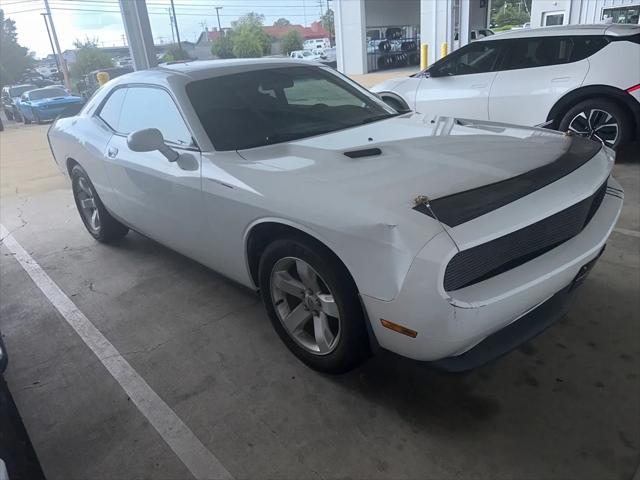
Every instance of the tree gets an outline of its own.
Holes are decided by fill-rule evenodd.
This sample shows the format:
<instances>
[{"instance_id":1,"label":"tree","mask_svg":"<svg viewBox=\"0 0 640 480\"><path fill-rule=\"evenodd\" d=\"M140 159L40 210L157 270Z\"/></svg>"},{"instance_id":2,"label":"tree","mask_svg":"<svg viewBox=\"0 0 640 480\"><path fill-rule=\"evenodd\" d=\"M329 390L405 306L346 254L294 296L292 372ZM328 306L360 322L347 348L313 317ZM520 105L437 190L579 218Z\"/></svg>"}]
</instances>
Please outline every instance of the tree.
<instances>
[{"instance_id":1,"label":"tree","mask_svg":"<svg viewBox=\"0 0 640 480\"><path fill-rule=\"evenodd\" d=\"M231 31L230 39L232 46L232 51L235 56L239 58L249 58L260 57L269 52L271 45L271 39L264 31L260 25L250 22L240 23Z\"/></svg>"},{"instance_id":2,"label":"tree","mask_svg":"<svg viewBox=\"0 0 640 480\"><path fill-rule=\"evenodd\" d=\"M290 30L284 35L281 40L283 53L288 56L292 51L299 50L303 49L303 39L300 33L296 30Z\"/></svg>"},{"instance_id":3,"label":"tree","mask_svg":"<svg viewBox=\"0 0 640 480\"><path fill-rule=\"evenodd\" d=\"M499 27L507 25L520 25L529 21L530 21L531 4L533 0L493 0L491 3L491 19L490 23L492 27Z\"/></svg>"},{"instance_id":4,"label":"tree","mask_svg":"<svg viewBox=\"0 0 640 480\"><path fill-rule=\"evenodd\" d=\"M230 35L224 35L219 37L212 42L211 49L212 54L219 58L225 59L228 58L234 58L233 47Z\"/></svg>"},{"instance_id":5,"label":"tree","mask_svg":"<svg viewBox=\"0 0 640 480\"><path fill-rule=\"evenodd\" d=\"M183 49L176 45L174 45L167 49L161 60L163 62L168 62L186 60L192 60L192 57Z\"/></svg>"},{"instance_id":6,"label":"tree","mask_svg":"<svg viewBox=\"0 0 640 480\"><path fill-rule=\"evenodd\" d=\"M89 73L98 69L112 67L113 63L110 55L102 51L98 47L98 39L90 39L87 37L84 42L78 39L74 40L74 45L77 49L76 54L76 60L71 66L71 75L75 78L80 78Z\"/></svg>"},{"instance_id":7,"label":"tree","mask_svg":"<svg viewBox=\"0 0 640 480\"><path fill-rule=\"evenodd\" d=\"M273 26L277 27L281 27L290 26L291 24L289 20L285 18L280 18L275 22L274 22Z\"/></svg>"},{"instance_id":8,"label":"tree","mask_svg":"<svg viewBox=\"0 0 640 480\"><path fill-rule=\"evenodd\" d=\"M17 33L14 20L9 19L5 19L3 10L0 8L0 86L13 84L19 82L24 74L35 62L33 58L26 47L20 46L17 40Z\"/></svg>"},{"instance_id":9,"label":"tree","mask_svg":"<svg viewBox=\"0 0 640 480\"><path fill-rule=\"evenodd\" d=\"M232 23L232 27L236 28L243 25L252 25L262 27L264 23L265 15L254 12L249 12L242 16L237 20Z\"/></svg>"},{"instance_id":10,"label":"tree","mask_svg":"<svg viewBox=\"0 0 640 480\"><path fill-rule=\"evenodd\" d=\"M320 21L324 29L329 32L331 38L335 38L335 33L334 14L333 10L329 8L320 18Z\"/></svg>"}]
</instances>

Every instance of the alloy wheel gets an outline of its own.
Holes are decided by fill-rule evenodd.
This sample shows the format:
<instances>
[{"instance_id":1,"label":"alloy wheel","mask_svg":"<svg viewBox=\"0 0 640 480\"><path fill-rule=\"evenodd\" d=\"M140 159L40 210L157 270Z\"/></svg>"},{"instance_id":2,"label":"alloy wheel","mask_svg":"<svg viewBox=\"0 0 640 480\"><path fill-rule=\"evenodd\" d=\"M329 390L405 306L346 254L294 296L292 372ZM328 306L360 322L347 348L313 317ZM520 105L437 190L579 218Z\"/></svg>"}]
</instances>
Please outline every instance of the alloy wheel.
<instances>
[{"instance_id":1,"label":"alloy wheel","mask_svg":"<svg viewBox=\"0 0 640 480\"><path fill-rule=\"evenodd\" d=\"M79 177L77 184L78 187L77 194L80 206L81 212L86 222L90 227L92 231L97 232L100 230L101 225L99 212L96 203L92 188L84 177Z\"/></svg>"},{"instance_id":2,"label":"alloy wheel","mask_svg":"<svg viewBox=\"0 0 640 480\"><path fill-rule=\"evenodd\" d=\"M270 293L277 316L289 336L300 346L308 352L315 355L326 355L334 351L339 342L341 331L341 321L338 309L333 294L324 280L307 262L295 257L285 257L276 262L271 272Z\"/></svg>"},{"instance_id":3,"label":"alloy wheel","mask_svg":"<svg viewBox=\"0 0 640 480\"><path fill-rule=\"evenodd\" d=\"M618 120L612 115L604 110L594 108L583 111L576 115L569 124L568 129L576 134L602 143L610 147L614 145L618 139L619 131Z\"/></svg>"}]
</instances>

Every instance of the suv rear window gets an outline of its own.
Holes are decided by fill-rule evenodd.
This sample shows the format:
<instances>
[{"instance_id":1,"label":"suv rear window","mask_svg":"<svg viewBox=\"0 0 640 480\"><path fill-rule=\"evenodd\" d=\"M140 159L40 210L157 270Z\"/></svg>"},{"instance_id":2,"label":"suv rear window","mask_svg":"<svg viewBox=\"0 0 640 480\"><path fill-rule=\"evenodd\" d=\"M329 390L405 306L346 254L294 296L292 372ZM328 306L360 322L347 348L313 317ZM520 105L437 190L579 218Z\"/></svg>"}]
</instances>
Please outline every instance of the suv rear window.
<instances>
[{"instance_id":1,"label":"suv rear window","mask_svg":"<svg viewBox=\"0 0 640 480\"><path fill-rule=\"evenodd\" d=\"M576 62L591 56L609 43L605 36L571 36L527 38L512 40L507 51L509 52L502 69L507 70L539 67Z\"/></svg>"}]
</instances>

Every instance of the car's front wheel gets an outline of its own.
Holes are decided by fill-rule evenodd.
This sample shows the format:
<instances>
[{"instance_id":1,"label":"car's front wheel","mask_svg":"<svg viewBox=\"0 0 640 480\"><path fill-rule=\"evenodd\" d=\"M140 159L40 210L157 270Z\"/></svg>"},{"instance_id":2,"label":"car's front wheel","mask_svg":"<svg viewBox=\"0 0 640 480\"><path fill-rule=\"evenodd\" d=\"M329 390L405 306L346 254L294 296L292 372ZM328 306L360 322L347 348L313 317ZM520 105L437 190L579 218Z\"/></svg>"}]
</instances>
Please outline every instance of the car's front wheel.
<instances>
[{"instance_id":1,"label":"car's front wheel","mask_svg":"<svg viewBox=\"0 0 640 480\"><path fill-rule=\"evenodd\" d=\"M22 114L22 120L24 124L31 124L31 120L29 119L28 119L26 115Z\"/></svg>"},{"instance_id":2,"label":"car's front wheel","mask_svg":"<svg viewBox=\"0 0 640 480\"><path fill-rule=\"evenodd\" d=\"M567 111L561 120L559 126L560 131L569 131L581 136L586 137L615 149L627 142L632 137L632 122L627 112L617 104L605 98L594 98L579 103Z\"/></svg>"},{"instance_id":3,"label":"car's front wheel","mask_svg":"<svg viewBox=\"0 0 640 480\"><path fill-rule=\"evenodd\" d=\"M110 243L119 240L125 236L129 229L111 216L104 206L86 172L80 165L74 165L71 171L72 189L76 205L81 218L88 232L97 240L104 243Z\"/></svg>"},{"instance_id":4,"label":"car's front wheel","mask_svg":"<svg viewBox=\"0 0 640 480\"><path fill-rule=\"evenodd\" d=\"M293 236L275 241L267 247L261 258L259 269L260 286L262 298L275 330L288 348L302 361L315 370L330 373L342 373L350 370L363 362L370 354L365 320L356 287L345 268L337 258L323 247L305 238Z\"/></svg>"}]
</instances>

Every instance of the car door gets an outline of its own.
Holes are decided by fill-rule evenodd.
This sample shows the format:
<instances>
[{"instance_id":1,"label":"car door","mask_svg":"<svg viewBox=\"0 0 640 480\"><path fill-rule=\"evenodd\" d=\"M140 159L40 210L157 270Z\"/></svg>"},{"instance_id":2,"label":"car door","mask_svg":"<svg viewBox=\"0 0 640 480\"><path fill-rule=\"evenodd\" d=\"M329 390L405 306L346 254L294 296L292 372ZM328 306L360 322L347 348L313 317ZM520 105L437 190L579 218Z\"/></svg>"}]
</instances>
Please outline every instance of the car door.
<instances>
[{"instance_id":1,"label":"car door","mask_svg":"<svg viewBox=\"0 0 640 480\"><path fill-rule=\"evenodd\" d=\"M567 92L581 86L589 70L589 64L585 57L589 49L588 37L574 37L567 36L553 37L548 36L517 39L505 41L508 45L504 59L491 89L489 103L489 120L532 126L544 123L553 105Z\"/></svg>"},{"instance_id":2,"label":"car door","mask_svg":"<svg viewBox=\"0 0 640 480\"><path fill-rule=\"evenodd\" d=\"M424 74L416 91L415 110L428 115L445 115L484 120L488 119L488 101L490 89L496 75L495 68L500 57L502 41L481 41L469 44L437 62Z\"/></svg>"},{"instance_id":3,"label":"car door","mask_svg":"<svg viewBox=\"0 0 640 480\"><path fill-rule=\"evenodd\" d=\"M117 205L115 214L123 219L135 229L166 245L187 255L196 256L201 239L202 220L201 181L201 155L194 142L190 131L173 98L167 90L154 86L136 86L127 86L118 118L112 121L114 133L107 145L104 156L108 176ZM166 144L183 156L178 162L170 162L159 151L145 152L133 152L127 145L127 134L146 128L158 128L163 135Z\"/></svg>"}]
</instances>

